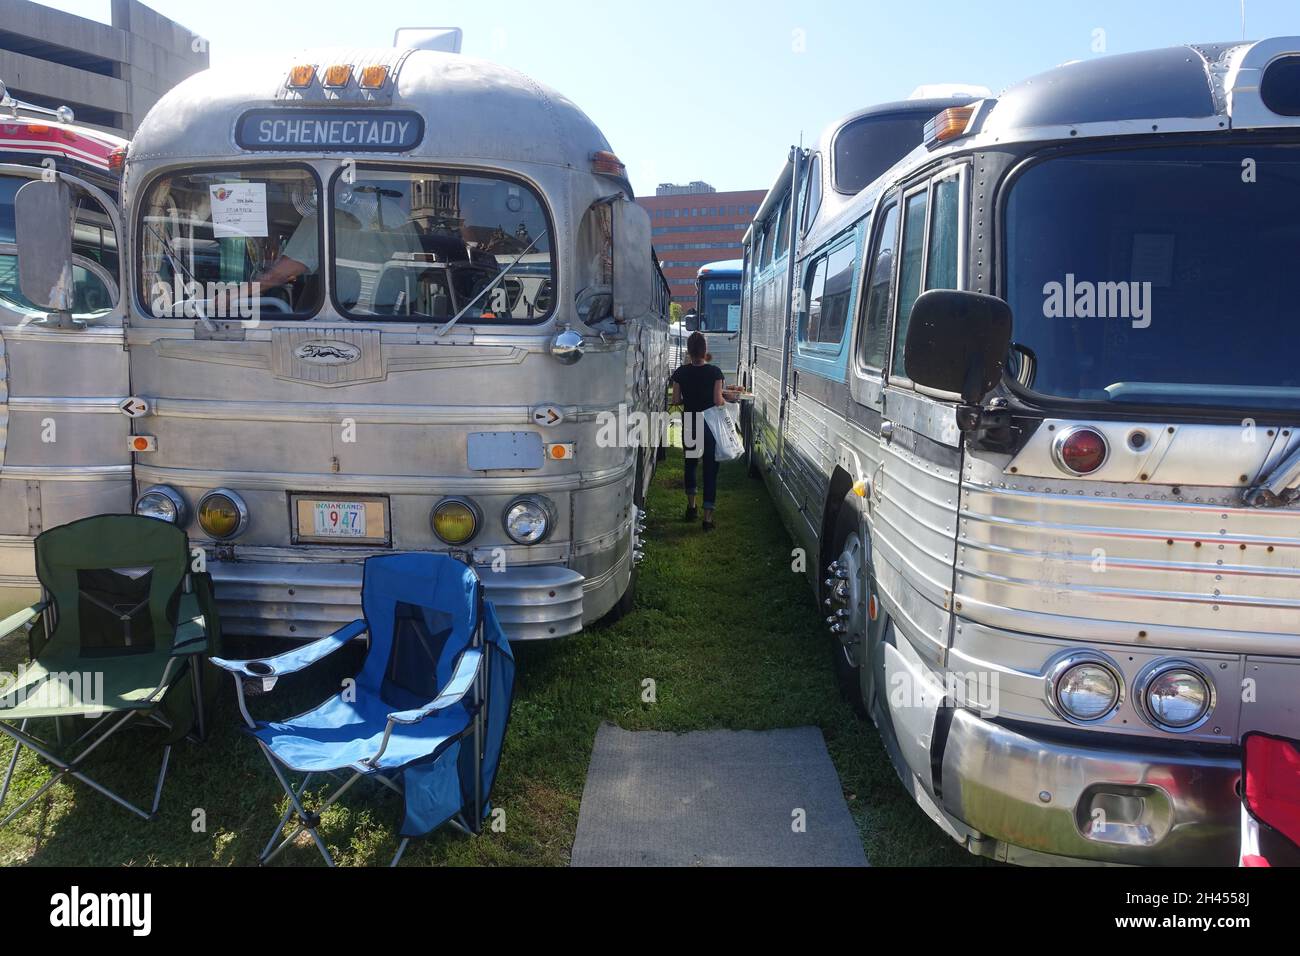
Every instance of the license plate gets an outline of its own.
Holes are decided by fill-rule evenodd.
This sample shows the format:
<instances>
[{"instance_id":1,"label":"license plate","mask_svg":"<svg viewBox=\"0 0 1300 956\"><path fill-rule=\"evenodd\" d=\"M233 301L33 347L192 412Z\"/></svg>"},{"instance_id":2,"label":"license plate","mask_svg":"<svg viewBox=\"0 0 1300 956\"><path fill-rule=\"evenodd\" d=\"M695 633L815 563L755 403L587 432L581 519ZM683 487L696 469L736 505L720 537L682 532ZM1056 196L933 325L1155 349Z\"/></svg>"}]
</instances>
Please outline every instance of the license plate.
<instances>
[{"instance_id":1,"label":"license plate","mask_svg":"<svg viewBox=\"0 0 1300 956\"><path fill-rule=\"evenodd\" d=\"M295 541L301 543L389 544L389 535L386 499L355 496L332 498L322 496L294 495L293 499L295 523Z\"/></svg>"},{"instance_id":2,"label":"license plate","mask_svg":"<svg viewBox=\"0 0 1300 956\"><path fill-rule=\"evenodd\" d=\"M366 506L364 502L354 501L315 501L313 512L313 534L322 537L366 538Z\"/></svg>"}]
</instances>

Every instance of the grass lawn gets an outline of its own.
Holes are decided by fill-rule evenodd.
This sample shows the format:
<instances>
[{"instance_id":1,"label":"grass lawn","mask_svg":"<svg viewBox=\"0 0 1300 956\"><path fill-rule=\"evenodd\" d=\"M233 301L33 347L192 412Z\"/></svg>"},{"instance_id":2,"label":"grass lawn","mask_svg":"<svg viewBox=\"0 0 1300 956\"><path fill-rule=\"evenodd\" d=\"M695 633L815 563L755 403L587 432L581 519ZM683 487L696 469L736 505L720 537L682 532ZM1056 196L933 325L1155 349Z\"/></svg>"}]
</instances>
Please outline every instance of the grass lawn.
<instances>
[{"instance_id":1,"label":"grass lawn","mask_svg":"<svg viewBox=\"0 0 1300 956\"><path fill-rule=\"evenodd\" d=\"M749 480L738 462L721 469L717 531L709 535L682 521L681 452L674 449L660 467L650 499L646 559L641 568L636 611L617 624L558 641L515 647L519 666L513 714L493 801L505 810L506 830L471 840L449 829L409 847L402 865L567 865L573 841L584 780L597 726L604 720L632 730L762 729L814 724L822 730L871 862L876 865L969 864L979 862L953 843L913 805L891 768L873 726L857 719L835 691L827 634L804 576L791 572L791 545L761 482ZM76 782L62 781L0 834L0 864L136 865L253 865L286 802L256 746L238 733L233 688L225 686L209 743L176 747L158 820L147 824ZM399 799L380 788L359 784L324 816L320 832L341 864L386 864L395 850ZM322 698L357 666L351 648L305 674L283 679L274 694L250 702L256 717L286 716ZM138 803L147 802L157 768L155 748L142 757L129 738L107 743L87 761L91 774ZM48 771L24 750L8 805L38 789ZM305 836L274 864L321 865L320 857ZM642 681L655 680L656 703L642 703ZM227 649L239 653L274 652L264 645ZM14 649L7 646L0 667L12 670ZM206 832L194 832L197 810L203 810ZM10 747L0 744L0 771L7 765Z\"/></svg>"}]
</instances>

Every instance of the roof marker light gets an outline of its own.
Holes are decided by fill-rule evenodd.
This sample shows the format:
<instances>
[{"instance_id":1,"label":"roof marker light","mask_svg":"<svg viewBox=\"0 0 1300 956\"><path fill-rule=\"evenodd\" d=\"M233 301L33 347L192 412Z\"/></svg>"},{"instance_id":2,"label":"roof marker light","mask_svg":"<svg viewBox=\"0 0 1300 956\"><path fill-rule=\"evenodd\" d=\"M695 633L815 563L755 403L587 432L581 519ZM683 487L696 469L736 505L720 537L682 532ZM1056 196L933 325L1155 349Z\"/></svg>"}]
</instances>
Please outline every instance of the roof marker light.
<instances>
[{"instance_id":1,"label":"roof marker light","mask_svg":"<svg viewBox=\"0 0 1300 956\"><path fill-rule=\"evenodd\" d=\"M596 173L622 177L626 176L626 167L613 152L605 150L593 152L591 159L592 171Z\"/></svg>"},{"instance_id":2,"label":"roof marker light","mask_svg":"<svg viewBox=\"0 0 1300 956\"><path fill-rule=\"evenodd\" d=\"M316 67L311 64L299 64L291 68L286 84L289 88L298 89L304 89L311 86L316 74Z\"/></svg>"},{"instance_id":3,"label":"roof marker light","mask_svg":"<svg viewBox=\"0 0 1300 956\"><path fill-rule=\"evenodd\" d=\"M363 68L360 74L359 83L360 89L371 90L377 90L382 88L387 81L388 69L387 65L372 65Z\"/></svg>"},{"instance_id":4,"label":"roof marker light","mask_svg":"<svg viewBox=\"0 0 1300 956\"><path fill-rule=\"evenodd\" d=\"M964 133L976 108L975 104L950 107L937 114L927 122L924 128L923 141L929 149L940 143L961 137Z\"/></svg>"},{"instance_id":5,"label":"roof marker light","mask_svg":"<svg viewBox=\"0 0 1300 956\"><path fill-rule=\"evenodd\" d=\"M328 88L337 89L346 87L351 80L352 72L351 66L346 64L337 64L327 67L324 76L323 85Z\"/></svg>"}]
</instances>

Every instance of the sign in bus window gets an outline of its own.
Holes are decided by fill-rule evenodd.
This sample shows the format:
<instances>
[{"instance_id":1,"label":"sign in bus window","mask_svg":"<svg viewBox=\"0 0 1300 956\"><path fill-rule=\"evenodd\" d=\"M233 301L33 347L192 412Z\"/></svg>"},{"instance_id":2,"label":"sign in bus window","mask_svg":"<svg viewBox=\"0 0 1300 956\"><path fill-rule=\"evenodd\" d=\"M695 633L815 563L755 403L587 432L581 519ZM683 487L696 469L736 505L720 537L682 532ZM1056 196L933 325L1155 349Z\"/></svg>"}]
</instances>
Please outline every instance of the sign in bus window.
<instances>
[{"instance_id":1,"label":"sign in bus window","mask_svg":"<svg viewBox=\"0 0 1300 956\"><path fill-rule=\"evenodd\" d=\"M317 179L309 169L293 167L198 170L158 176L148 188L140 217L140 293L142 309L157 318L303 318L316 313L323 299L323 283L319 268L321 233Z\"/></svg>"}]
</instances>

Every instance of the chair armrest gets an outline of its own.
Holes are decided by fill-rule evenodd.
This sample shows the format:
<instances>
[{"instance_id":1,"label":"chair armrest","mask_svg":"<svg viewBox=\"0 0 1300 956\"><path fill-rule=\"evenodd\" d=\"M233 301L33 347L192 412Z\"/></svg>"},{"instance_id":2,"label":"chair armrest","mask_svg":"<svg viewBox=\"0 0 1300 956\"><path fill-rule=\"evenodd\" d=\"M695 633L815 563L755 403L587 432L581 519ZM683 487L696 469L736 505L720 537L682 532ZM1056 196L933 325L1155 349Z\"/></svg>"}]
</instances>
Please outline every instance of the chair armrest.
<instances>
[{"instance_id":1,"label":"chair armrest","mask_svg":"<svg viewBox=\"0 0 1300 956\"><path fill-rule=\"evenodd\" d=\"M15 613L0 621L0 637L7 637L19 628L35 620L49 605L49 600L45 600Z\"/></svg>"},{"instance_id":2,"label":"chair armrest","mask_svg":"<svg viewBox=\"0 0 1300 956\"><path fill-rule=\"evenodd\" d=\"M444 688L434 700L421 708L387 714L389 722L399 724L414 724L437 712L453 705L463 699L473 686L483 657L483 651L478 648L468 648L458 658L453 675Z\"/></svg>"},{"instance_id":3,"label":"chair armrest","mask_svg":"<svg viewBox=\"0 0 1300 956\"><path fill-rule=\"evenodd\" d=\"M365 620L356 620L342 627L328 636L276 656L264 658L241 660L232 660L215 657L210 658L211 663L232 673L256 679L281 676L297 672L324 658L367 631Z\"/></svg>"},{"instance_id":4,"label":"chair armrest","mask_svg":"<svg viewBox=\"0 0 1300 956\"><path fill-rule=\"evenodd\" d=\"M191 592L182 595L179 609L180 617L173 637L173 653L199 653L206 649L208 634L207 622L200 608L196 595Z\"/></svg>"}]
</instances>

